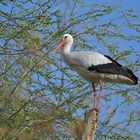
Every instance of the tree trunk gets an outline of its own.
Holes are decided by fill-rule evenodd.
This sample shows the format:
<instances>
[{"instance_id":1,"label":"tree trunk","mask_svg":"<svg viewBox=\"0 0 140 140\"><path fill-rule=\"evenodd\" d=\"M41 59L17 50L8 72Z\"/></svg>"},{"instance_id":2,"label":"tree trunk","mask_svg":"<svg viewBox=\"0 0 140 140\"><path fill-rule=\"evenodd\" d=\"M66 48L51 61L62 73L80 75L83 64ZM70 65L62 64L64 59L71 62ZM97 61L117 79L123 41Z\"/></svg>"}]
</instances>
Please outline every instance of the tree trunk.
<instances>
[{"instance_id":1,"label":"tree trunk","mask_svg":"<svg viewBox=\"0 0 140 140\"><path fill-rule=\"evenodd\" d=\"M98 110L94 109L93 109L89 111L88 111L85 116L84 131L82 135L82 140L94 140L94 135L96 128L98 120Z\"/></svg>"}]
</instances>

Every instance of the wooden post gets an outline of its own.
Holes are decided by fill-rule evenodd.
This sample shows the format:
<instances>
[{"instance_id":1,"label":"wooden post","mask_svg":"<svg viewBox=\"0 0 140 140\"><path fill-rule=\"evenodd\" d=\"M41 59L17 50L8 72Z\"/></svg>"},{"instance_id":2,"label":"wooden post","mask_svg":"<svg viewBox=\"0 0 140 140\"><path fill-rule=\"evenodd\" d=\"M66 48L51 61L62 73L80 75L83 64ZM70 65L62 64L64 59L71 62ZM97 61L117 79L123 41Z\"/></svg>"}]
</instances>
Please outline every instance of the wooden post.
<instances>
[{"instance_id":1,"label":"wooden post","mask_svg":"<svg viewBox=\"0 0 140 140\"><path fill-rule=\"evenodd\" d=\"M99 115L98 110L94 109L93 109L89 111L88 111L85 116L84 131L82 135L82 140L94 140L94 136L98 120L98 113Z\"/></svg>"}]
</instances>

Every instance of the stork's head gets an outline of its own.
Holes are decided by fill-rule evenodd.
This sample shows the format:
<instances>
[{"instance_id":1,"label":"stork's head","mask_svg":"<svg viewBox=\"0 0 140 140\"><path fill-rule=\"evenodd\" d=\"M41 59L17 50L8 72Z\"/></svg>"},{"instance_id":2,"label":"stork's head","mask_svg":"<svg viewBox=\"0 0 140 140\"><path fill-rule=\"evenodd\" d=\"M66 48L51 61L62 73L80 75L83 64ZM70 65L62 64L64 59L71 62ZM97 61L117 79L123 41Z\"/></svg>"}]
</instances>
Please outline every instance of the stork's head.
<instances>
[{"instance_id":1,"label":"stork's head","mask_svg":"<svg viewBox=\"0 0 140 140\"><path fill-rule=\"evenodd\" d=\"M69 34L64 34L63 37L62 41L63 40L64 41L64 45L72 44L73 42L73 37Z\"/></svg>"},{"instance_id":2,"label":"stork's head","mask_svg":"<svg viewBox=\"0 0 140 140\"><path fill-rule=\"evenodd\" d=\"M55 51L62 47L62 46L66 47L64 46L71 46L73 43L73 37L69 34L64 34L62 39L59 44L58 44L54 50Z\"/></svg>"}]
</instances>

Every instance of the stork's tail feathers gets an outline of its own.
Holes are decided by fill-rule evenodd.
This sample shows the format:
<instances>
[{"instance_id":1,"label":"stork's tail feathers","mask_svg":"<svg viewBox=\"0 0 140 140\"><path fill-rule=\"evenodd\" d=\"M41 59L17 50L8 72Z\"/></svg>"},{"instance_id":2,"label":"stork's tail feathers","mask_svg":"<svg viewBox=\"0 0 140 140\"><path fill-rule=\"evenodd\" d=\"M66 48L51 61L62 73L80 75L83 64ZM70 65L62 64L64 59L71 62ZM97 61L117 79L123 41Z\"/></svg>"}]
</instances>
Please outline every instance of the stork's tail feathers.
<instances>
[{"instance_id":1,"label":"stork's tail feathers","mask_svg":"<svg viewBox=\"0 0 140 140\"><path fill-rule=\"evenodd\" d=\"M132 80L134 82L131 84L136 85L138 84L138 77L134 75L132 71L131 70L124 67L110 57L106 55L103 55L114 63L112 64L116 64L117 68L117 70L119 70L118 74L124 75L125 76Z\"/></svg>"},{"instance_id":2,"label":"stork's tail feathers","mask_svg":"<svg viewBox=\"0 0 140 140\"><path fill-rule=\"evenodd\" d=\"M132 71L129 69L127 69L127 74L128 78L130 78L134 83L132 84L137 85L138 83L138 77L134 75Z\"/></svg>"}]
</instances>

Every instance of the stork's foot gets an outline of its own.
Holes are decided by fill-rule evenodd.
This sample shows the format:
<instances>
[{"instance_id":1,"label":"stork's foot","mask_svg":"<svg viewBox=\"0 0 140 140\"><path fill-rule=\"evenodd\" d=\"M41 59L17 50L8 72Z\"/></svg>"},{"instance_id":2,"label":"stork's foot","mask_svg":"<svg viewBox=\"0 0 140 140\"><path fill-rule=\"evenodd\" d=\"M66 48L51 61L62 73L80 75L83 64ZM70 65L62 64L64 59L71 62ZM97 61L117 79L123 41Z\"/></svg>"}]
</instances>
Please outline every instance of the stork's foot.
<instances>
[{"instance_id":1,"label":"stork's foot","mask_svg":"<svg viewBox=\"0 0 140 140\"><path fill-rule=\"evenodd\" d=\"M97 112L99 112L99 109L95 107L94 106L94 110Z\"/></svg>"}]
</instances>

